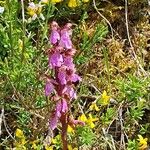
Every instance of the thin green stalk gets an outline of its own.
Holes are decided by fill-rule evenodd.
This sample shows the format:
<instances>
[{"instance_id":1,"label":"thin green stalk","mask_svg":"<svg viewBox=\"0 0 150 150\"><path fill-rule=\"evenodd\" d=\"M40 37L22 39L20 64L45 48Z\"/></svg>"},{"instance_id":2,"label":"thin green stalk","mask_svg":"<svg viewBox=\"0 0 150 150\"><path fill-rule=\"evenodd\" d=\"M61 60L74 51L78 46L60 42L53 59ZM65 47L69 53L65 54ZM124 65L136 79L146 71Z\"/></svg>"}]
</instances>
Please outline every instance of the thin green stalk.
<instances>
[{"instance_id":1,"label":"thin green stalk","mask_svg":"<svg viewBox=\"0 0 150 150\"><path fill-rule=\"evenodd\" d=\"M11 14L12 16L11 8L10 4L11 6L10 1L11 0L6 0L7 5L8 9L8 13L9 23L9 39L10 43L11 55L12 59L14 54L13 43L12 30L12 21ZM12 63L12 65L13 65L13 64ZM13 66L12 67L13 69Z\"/></svg>"},{"instance_id":2,"label":"thin green stalk","mask_svg":"<svg viewBox=\"0 0 150 150\"><path fill-rule=\"evenodd\" d=\"M25 33L26 26L25 22L24 9L24 4L23 0L21 0L22 14L22 35L23 33L22 40L22 46L21 59L21 67L19 75L17 89L20 87L20 83L22 72L22 68L24 60L25 59L24 54L26 49L25 48L25 39L26 31Z\"/></svg>"},{"instance_id":3,"label":"thin green stalk","mask_svg":"<svg viewBox=\"0 0 150 150\"><path fill-rule=\"evenodd\" d=\"M108 80L109 88L109 94L111 94L111 84L110 71L110 67L108 57L108 53L107 49L104 48L103 51L104 56L104 60L106 68Z\"/></svg>"}]
</instances>

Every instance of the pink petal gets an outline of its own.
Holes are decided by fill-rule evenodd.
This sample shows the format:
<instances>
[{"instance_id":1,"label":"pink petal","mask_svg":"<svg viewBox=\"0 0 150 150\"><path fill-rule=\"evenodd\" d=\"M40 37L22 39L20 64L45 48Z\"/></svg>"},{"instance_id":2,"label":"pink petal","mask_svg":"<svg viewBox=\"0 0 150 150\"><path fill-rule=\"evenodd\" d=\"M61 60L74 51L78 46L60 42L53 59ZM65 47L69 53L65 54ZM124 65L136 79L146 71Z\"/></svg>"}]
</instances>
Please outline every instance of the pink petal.
<instances>
[{"instance_id":1,"label":"pink petal","mask_svg":"<svg viewBox=\"0 0 150 150\"><path fill-rule=\"evenodd\" d=\"M47 81L45 87L45 96L49 96L54 90L54 85L49 81Z\"/></svg>"},{"instance_id":2,"label":"pink petal","mask_svg":"<svg viewBox=\"0 0 150 150\"><path fill-rule=\"evenodd\" d=\"M65 113L68 111L68 105L66 100L64 99L62 99L62 112Z\"/></svg>"},{"instance_id":3,"label":"pink petal","mask_svg":"<svg viewBox=\"0 0 150 150\"><path fill-rule=\"evenodd\" d=\"M61 36L59 45L67 49L71 49L72 48L72 44L68 31L65 29L64 28L61 32Z\"/></svg>"},{"instance_id":4,"label":"pink petal","mask_svg":"<svg viewBox=\"0 0 150 150\"><path fill-rule=\"evenodd\" d=\"M58 74L58 77L61 84L64 85L67 83L66 76L66 72L62 70L60 70Z\"/></svg>"},{"instance_id":5,"label":"pink petal","mask_svg":"<svg viewBox=\"0 0 150 150\"><path fill-rule=\"evenodd\" d=\"M60 100L59 100L56 105L56 115L59 119L61 116L62 104Z\"/></svg>"},{"instance_id":6,"label":"pink petal","mask_svg":"<svg viewBox=\"0 0 150 150\"><path fill-rule=\"evenodd\" d=\"M68 69L72 69L76 66L73 64L73 58L71 57L64 57L64 65L68 67Z\"/></svg>"},{"instance_id":7,"label":"pink petal","mask_svg":"<svg viewBox=\"0 0 150 150\"><path fill-rule=\"evenodd\" d=\"M57 30L52 30L50 37L50 40L51 44L56 44L60 39L60 35Z\"/></svg>"},{"instance_id":8,"label":"pink petal","mask_svg":"<svg viewBox=\"0 0 150 150\"><path fill-rule=\"evenodd\" d=\"M72 121L74 125L80 125L84 126L85 124L85 122L77 120L74 120Z\"/></svg>"},{"instance_id":9,"label":"pink petal","mask_svg":"<svg viewBox=\"0 0 150 150\"><path fill-rule=\"evenodd\" d=\"M72 74L71 79L72 83L73 82L81 81L81 77L80 76L76 74Z\"/></svg>"},{"instance_id":10,"label":"pink petal","mask_svg":"<svg viewBox=\"0 0 150 150\"><path fill-rule=\"evenodd\" d=\"M51 67L52 65L52 68L57 67L55 66L60 67L61 66L63 62L63 58L61 54L58 52L56 52L52 54L49 58L49 66Z\"/></svg>"},{"instance_id":11,"label":"pink petal","mask_svg":"<svg viewBox=\"0 0 150 150\"><path fill-rule=\"evenodd\" d=\"M55 115L51 117L53 118L50 119L50 123L49 124L51 129L53 130L57 127L58 119L57 115L53 114Z\"/></svg>"},{"instance_id":12,"label":"pink petal","mask_svg":"<svg viewBox=\"0 0 150 150\"><path fill-rule=\"evenodd\" d=\"M76 99L76 93L73 88L72 86L69 86L67 84L63 90L63 94L64 93L70 97L70 99Z\"/></svg>"}]
</instances>

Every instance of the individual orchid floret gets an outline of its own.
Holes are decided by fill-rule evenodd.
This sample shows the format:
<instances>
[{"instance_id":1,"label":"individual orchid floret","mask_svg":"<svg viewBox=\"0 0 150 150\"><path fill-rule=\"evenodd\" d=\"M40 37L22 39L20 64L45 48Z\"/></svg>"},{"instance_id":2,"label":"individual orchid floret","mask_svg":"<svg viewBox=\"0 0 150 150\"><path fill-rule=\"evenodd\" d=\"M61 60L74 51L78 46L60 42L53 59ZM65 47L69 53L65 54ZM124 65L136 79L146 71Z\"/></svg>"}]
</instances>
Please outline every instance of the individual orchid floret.
<instances>
[{"instance_id":1,"label":"individual orchid floret","mask_svg":"<svg viewBox=\"0 0 150 150\"><path fill-rule=\"evenodd\" d=\"M68 105L65 99L62 99L57 102L55 112L52 113L52 116L50 122L50 126L53 131L57 126L58 121L62 114L62 113L66 113L68 110Z\"/></svg>"},{"instance_id":2,"label":"individual orchid floret","mask_svg":"<svg viewBox=\"0 0 150 150\"><path fill-rule=\"evenodd\" d=\"M72 44L70 35L71 37L72 33L71 28L69 23L67 26L66 25L62 31L61 29L61 36L59 45L67 49L72 49Z\"/></svg>"},{"instance_id":3,"label":"individual orchid floret","mask_svg":"<svg viewBox=\"0 0 150 150\"><path fill-rule=\"evenodd\" d=\"M80 76L74 73L74 75L73 73L70 77L70 80L73 82L81 81L82 80Z\"/></svg>"},{"instance_id":4,"label":"individual orchid floret","mask_svg":"<svg viewBox=\"0 0 150 150\"><path fill-rule=\"evenodd\" d=\"M69 100L73 99L76 99L77 98L76 93L74 89L71 85L66 85L63 90L62 93L66 95L71 99Z\"/></svg>"},{"instance_id":5,"label":"individual orchid floret","mask_svg":"<svg viewBox=\"0 0 150 150\"><path fill-rule=\"evenodd\" d=\"M45 96L49 96L52 92L54 92L56 84L57 85L59 84L53 79L51 79L47 77L46 81L45 90Z\"/></svg>"},{"instance_id":6,"label":"individual orchid floret","mask_svg":"<svg viewBox=\"0 0 150 150\"><path fill-rule=\"evenodd\" d=\"M64 63L62 63L66 66L67 66L68 69L71 69L75 67L74 63L73 62L73 58L71 57L64 57Z\"/></svg>"},{"instance_id":7,"label":"individual orchid floret","mask_svg":"<svg viewBox=\"0 0 150 150\"><path fill-rule=\"evenodd\" d=\"M58 24L54 21L53 20L51 27L52 29L50 37L50 43L52 44L56 44L60 39L60 35L58 30L59 28Z\"/></svg>"},{"instance_id":8,"label":"individual orchid floret","mask_svg":"<svg viewBox=\"0 0 150 150\"><path fill-rule=\"evenodd\" d=\"M49 81L47 81L45 87L45 95L48 96L54 91L54 85Z\"/></svg>"},{"instance_id":9,"label":"individual orchid floret","mask_svg":"<svg viewBox=\"0 0 150 150\"><path fill-rule=\"evenodd\" d=\"M58 119L59 119L56 113L57 112L52 112L52 113L49 125L50 125L51 130L53 130L57 127Z\"/></svg>"},{"instance_id":10,"label":"individual orchid floret","mask_svg":"<svg viewBox=\"0 0 150 150\"><path fill-rule=\"evenodd\" d=\"M62 67L62 68L59 69L58 76L59 81L61 85L63 85L67 84L67 77L66 79L67 75L65 70L66 69Z\"/></svg>"},{"instance_id":11,"label":"individual orchid floret","mask_svg":"<svg viewBox=\"0 0 150 150\"><path fill-rule=\"evenodd\" d=\"M49 56L49 64L50 68L60 67L62 65L63 61L63 56L58 52L57 52L53 53L53 54Z\"/></svg>"}]
</instances>

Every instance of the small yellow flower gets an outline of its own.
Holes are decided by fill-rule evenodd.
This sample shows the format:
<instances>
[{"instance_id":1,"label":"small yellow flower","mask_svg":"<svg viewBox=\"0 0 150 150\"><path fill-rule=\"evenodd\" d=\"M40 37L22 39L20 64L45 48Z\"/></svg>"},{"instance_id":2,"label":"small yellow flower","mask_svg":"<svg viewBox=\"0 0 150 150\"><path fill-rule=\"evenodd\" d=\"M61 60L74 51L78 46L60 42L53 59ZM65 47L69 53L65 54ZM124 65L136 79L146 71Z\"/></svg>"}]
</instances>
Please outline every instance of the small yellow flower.
<instances>
[{"instance_id":1,"label":"small yellow flower","mask_svg":"<svg viewBox=\"0 0 150 150\"><path fill-rule=\"evenodd\" d=\"M85 114L82 114L82 115L78 117L78 120L85 122L87 121L87 116L86 118Z\"/></svg>"},{"instance_id":2,"label":"small yellow flower","mask_svg":"<svg viewBox=\"0 0 150 150\"><path fill-rule=\"evenodd\" d=\"M25 138L22 130L18 129L16 129L15 136L18 138Z\"/></svg>"},{"instance_id":3,"label":"small yellow flower","mask_svg":"<svg viewBox=\"0 0 150 150\"><path fill-rule=\"evenodd\" d=\"M36 150L38 148L37 143L38 145L39 140L35 140L31 142L32 146L31 148Z\"/></svg>"},{"instance_id":4,"label":"small yellow flower","mask_svg":"<svg viewBox=\"0 0 150 150\"><path fill-rule=\"evenodd\" d=\"M138 135L139 139L138 138L139 144L139 150L144 150L148 147L147 142L148 139L146 138L144 138L140 135Z\"/></svg>"},{"instance_id":5,"label":"small yellow flower","mask_svg":"<svg viewBox=\"0 0 150 150\"><path fill-rule=\"evenodd\" d=\"M90 1L88 0L82 0L82 2L86 3Z\"/></svg>"},{"instance_id":6,"label":"small yellow flower","mask_svg":"<svg viewBox=\"0 0 150 150\"><path fill-rule=\"evenodd\" d=\"M37 17L37 15L41 13L42 9L42 5L40 4L35 4L34 2L30 2L28 7L27 8L27 12L32 18L34 21Z\"/></svg>"},{"instance_id":7,"label":"small yellow flower","mask_svg":"<svg viewBox=\"0 0 150 150\"><path fill-rule=\"evenodd\" d=\"M25 144L28 142L24 139L26 138L23 138L21 139L20 140L15 142L14 145L16 149L17 150L26 150Z\"/></svg>"},{"instance_id":8,"label":"small yellow flower","mask_svg":"<svg viewBox=\"0 0 150 150\"><path fill-rule=\"evenodd\" d=\"M27 13L31 16L32 16L36 15L37 9L38 9L36 5L37 4L35 4L32 2L30 2L28 7L27 8L28 13L27 11Z\"/></svg>"},{"instance_id":9,"label":"small yellow flower","mask_svg":"<svg viewBox=\"0 0 150 150\"><path fill-rule=\"evenodd\" d=\"M45 150L53 150L54 146L53 145L51 146L47 146L46 145Z\"/></svg>"},{"instance_id":10,"label":"small yellow flower","mask_svg":"<svg viewBox=\"0 0 150 150\"><path fill-rule=\"evenodd\" d=\"M58 143L56 142L61 140L61 137L59 133L57 136L52 139L52 143L54 144Z\"/></svg>"},{"instance_id":11,"label":"small yellow flower","mask_svg":"<svg viewBox=\"0 0 150 150\"><path fill-rule=\"evenodd\" d=\"M95 124L93 122L100 120L97 118L93 118L91 114L89 114L89 119L88 117L87 124L92 128L96 127L95 126Z\"/></svg>"},{"instance_id":12,"label":"small yellow flower","mask_svg":"<svg viewBox=\"0 0 150 150\"><path fill-rule=\"evenodd\" d=\"M74 129L69 125L68 124L67 132L70 133L74 133Z\"/></svg>"},{"instance_id":13,"label":"small yellow flower","mask_svg":"<svg viewBox=\"0 0 150 150\"><path fill-rule=\"evenodd\" d=\"M108 96L106 91L104 91L100 100L100 103L103 105L108 105L110 101L110 96Z\"/></svg>"},{"instance_id":14,"label":"small yellow flower","mask_svg":"<svg viewBox=\"0 0 150 150\"><path fill-rule=\"evenodd\" d=\"M92 102L91 106L89 108L92 112L92 110L99 111L100 110L97 105L96 102Z\"/></svg>"},{"instance_id":15,"label":"small yellow flower","mask_svg":"<svg viewBox=\"0 0 150 150\"><path fill-rule=\"evenodd\" d=\"M64 0L51 0L52 3L59 3L63 1Z\"/></svg>"},{"instance_id":16,"label":"small yellow flower","mask_svg":"<svg viewBox=\"0 0 150 150\"><path fill-rule=\"evenodd\" d=\"M72 146L70 145L68 145L68 150L78 150L78 148L72 148Z\"/></svg>"},{"instance_id":17,"label":"small yellow flower","mask_svg":"<svg viewBox=\"0 0 150 150\"><path fill-rule=\"evenodd\" d=\"M77 0L69 0L68 7L73 8L77 7Z\"/></svg>"},{"instance_id":18,"label":"small yellow flower","mask_svg":"<svg viewBox=\"0 0 150 150\"><path fill-rule=\"evenodd\" d=\"M98 118L93 118L91 114L90 113L88 118L84 115L86 114L82 114L79 118L78 116L78 120L82 121L86 123L88 123L86 124L90 126L90 128L94 128L95 126L96 125L92 122L94 122L98 120Z\"/></svg>"}]
</instances>

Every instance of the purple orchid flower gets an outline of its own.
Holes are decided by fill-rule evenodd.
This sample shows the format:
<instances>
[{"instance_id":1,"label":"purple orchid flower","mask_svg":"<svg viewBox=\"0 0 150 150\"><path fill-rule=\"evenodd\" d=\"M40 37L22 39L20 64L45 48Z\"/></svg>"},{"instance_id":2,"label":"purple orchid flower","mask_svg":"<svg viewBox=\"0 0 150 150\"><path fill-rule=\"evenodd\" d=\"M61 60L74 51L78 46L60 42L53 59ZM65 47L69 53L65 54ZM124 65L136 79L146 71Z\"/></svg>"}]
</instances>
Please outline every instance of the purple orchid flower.
<instances>
[{"instance_id":1,"label":"purple orchid flower","mask_svg":"<svg viewBox=\"0 0 150 150\"><path fill-rule=\"evenodd\" d=\"M72 69L76 66L73 64L73 58L71 57L64 57L64 65L68 67L67 69Z\"/></svg>"},{"instance_id":2,"label":"purple orchid flower","mask_svg":"<svg viewBox=\"0 0 150 150\"><path fill-rule=\"evenodd\" d=\"M68 105L66 100L64 99L62 99L62 112L65 113L68 111Z\"/></svg>"},{"instance_id":3,"label":"purple orchid flower","mask_svg":"<svg viewBox=\"0 0 150 150\"><path fill-rule=\"evenodd\" d=\"M61 116L62 113L66 113L68 110L68 105L66 100L65 99L59 100L56 105L56 108L55 113L54 111L50 121L50 127L53 131L57 126L58 121Z\"/></svg>"},{"instance_id":4,"label":"purple orchid flower","mask_svg":"<svg viewBox=\"0 0 150 150\"><path fill-rule=\"evenodd\" d=\"M54 86L51 82L50 80L47 80L45 87L45 96L49 96L54 90Z\"/></svg>"},{"instance_id":5,"label":"purple orchid flower","mask_svg":"<svg viewBox=\"0 0 150 150\"><path fill-rule=\"evenodd\" d=\"M59 26L58 25L55 21L53 21L51 26L52 30L51 32L50 39L51 44L56 44L60 39L60 35L58 30Z\"/></svg>"},{"instance_id":6,"label":"purple orchid flower","mask_svg":"<svg viewBox=\"0 0 150 150\"><path fill-rule=\"evenodd\" d=\"M72 49L72 44L69 33L67 29L63 29L62 31L61 29L61 36L60 40L59 45L67 49Z\"/></svg>"},{"instance_id":7,"label":"purple orchid flower","mask_svg":"<svg viewBox=\"0 0 150 150\"><path fill-rule=\"evenodd\" d=\"M59 119L57 115L54 113L53 113L49 123L51 130L53 130L57 127L58 119Z\"/></svg>"},{"instance_id":8,"label":"purple orchid flower","mask_svg":"<svg viewBox=\"0 0 150 150\"><path fill-rule=\"evenodd\" d=\"M63 93L69 96L70 99L76 99L77 98L76 93L74 89L71 85L66 85L63 90Z\"/></svg>"},{"instance_id":9,"label":"purple orchid flower","mask_svg":"<svg viewBox=\"0 0 150 150\"><path fill-rule=\"evenodd\" d=\"M52 32L50 36L50 40L51 44L55 44L60 40L60 36L57 30L52 30Z\"/></svg>"},{"instance_id":10,"label":"purple orchid flower","mask_svg":"<svg viewBox=\"0 0 150 150\"><path fill-rule=\"evenodd\" d=\"M62 65L63 61L63 56L58 52L53 53L50 57L49 55L49 64L50 68L60 67Z\"/></svg>"},{"instance_id":11,"label":"purple orchid flower","mask_svg":"<svg viewBox=\"0 0 150 150\"><path fill-rule=\"evenodd\" d=\"M62 69L60 69L60 71L58 73L58 78L61 84L62 85L63 85L67 84L66 75L66 71Z\"/></svg>"},{"instance_id":12,"label":"purple orchid flower","mask_svg":"<svg viewBox=\"0 0 150 150\"><path fill-rule=\"evenodd\" d=\"M70 78L72 82L82 81L80 80L82 80L80 76L74 73L74 74L71 75Z\"/></svg>"}]
</instances>

